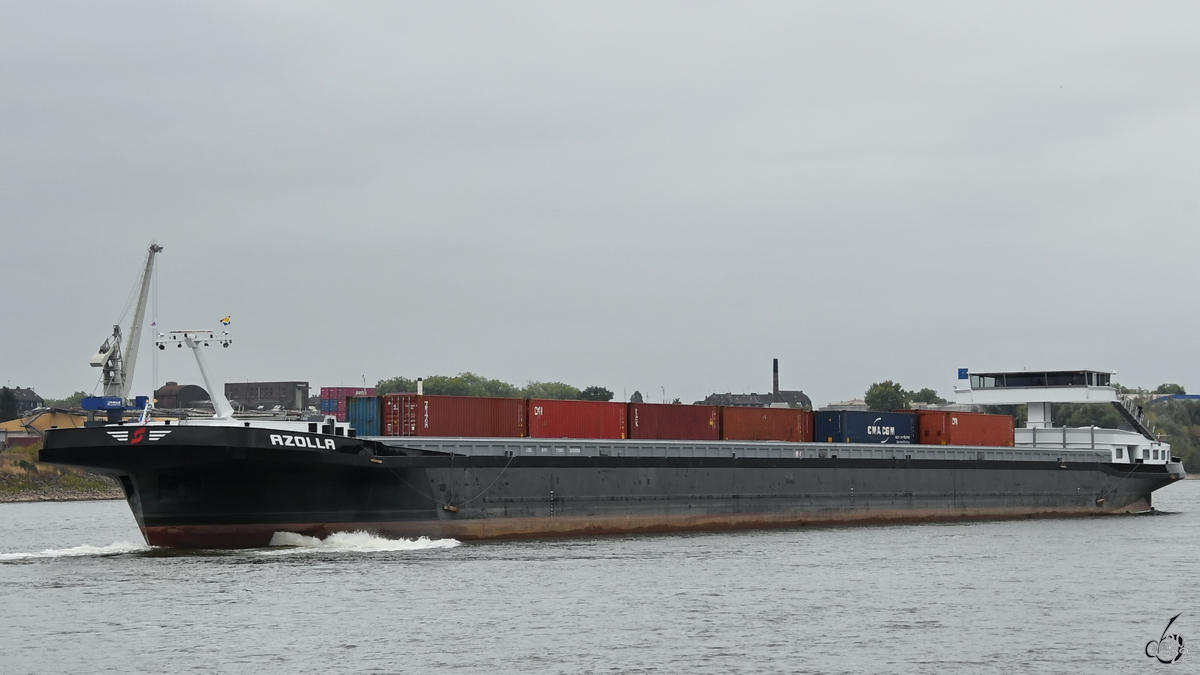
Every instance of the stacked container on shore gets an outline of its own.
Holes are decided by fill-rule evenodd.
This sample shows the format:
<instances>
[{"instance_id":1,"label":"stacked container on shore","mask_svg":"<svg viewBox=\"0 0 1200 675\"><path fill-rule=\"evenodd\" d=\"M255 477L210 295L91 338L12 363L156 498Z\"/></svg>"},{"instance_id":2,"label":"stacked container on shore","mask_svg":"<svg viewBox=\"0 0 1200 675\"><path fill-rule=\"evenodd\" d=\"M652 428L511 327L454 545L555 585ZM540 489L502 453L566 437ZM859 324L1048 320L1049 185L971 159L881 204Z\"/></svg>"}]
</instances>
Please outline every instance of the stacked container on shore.
<instances>
[{"instance_id":1,"label":"stacked container on shore","mask_svg":"<svg viewBox=\"0 0 1200 675\"><path fill-rule=\"evenodd\" d=\"M721 439L726 440L809 442L813 441L813 413L809 410L785 408L736 407L720 407L721 426Z\"/></svg>"},{"instance_id":2,"label":"stacked container on shore","mask_svg":"<svg viewBox=\"0 0 1200 675\"><path fill-rule=\"evenodd\" d=\"M523 437L527 435L525 399L457 396L430 396L411 393L385 394L382 404L383 436L509 437Z\"/></svg>"},{"instance_id":3,"label":"stacked container on shore","mask_svg":"<svg viewBox=\"0 0 1200 675\"><path fill-rule=\"evenodd\" d=\"M822 410L815 413L815 438L816 442L851 443L910 444L916 443L916 415L907 412L833 411Z\"/></svg>"},{"instance_id":4,"label":"stacked container on shore","mask_svg":"<svg viewBox=\"0 0 1200 675\"><path fill-rule=\"evenodd\" d=\"M918 443L933 445L955 445L1012 447L1015 440L1015 421L1012 416L967 412L922 410L916 411L918 431Z\"/></svg>"},{"instance_id":5,"label":"stacked container on shore","mask_svg":"<svg viewBox=\"0 0 1200 675\"><path fill-rule=\"evenodd\" d=\"M715 406L675 404L653 404L639 403L628 405L629 438L637 439L680 440L720 440L719 417L719 409Z\"/></svg>"},{"instance_id":6,"label":"stacked container on shore","mask_svg":"<svg viewBox=\"0 0 1200 675\"><path fill-rule=\"evenodd\" d=\"M612 439L627 439L627 417L628 405L623 403L565 400L529 399L528 404L528 436L535 438Z\"/></svg>"},{"instance_id":7,"label":"stacked container on shore","mask_svg":"<svg viewBox=\"0 0 1200 675\"><path fill-rule=\"evenodd\" d=\"M347 397L371 397L376 396L376 389L372 387L322 387L320 391L321 401L319 410L323 413L335 415L337 420L343 422L347 421Z\"/></svg>"}]
</instances>

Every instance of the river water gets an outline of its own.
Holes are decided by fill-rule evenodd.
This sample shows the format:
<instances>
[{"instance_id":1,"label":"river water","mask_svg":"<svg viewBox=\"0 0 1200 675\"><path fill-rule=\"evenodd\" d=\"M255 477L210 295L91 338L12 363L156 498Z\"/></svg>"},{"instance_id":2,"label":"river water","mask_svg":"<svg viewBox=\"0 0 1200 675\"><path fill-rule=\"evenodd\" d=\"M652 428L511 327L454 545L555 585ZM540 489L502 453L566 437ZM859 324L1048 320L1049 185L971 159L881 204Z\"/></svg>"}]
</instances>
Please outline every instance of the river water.
<instances>
[{"instance_id":1,"label":"river water","mask_svg":"<svg viewBox=\"0 0 1200 675\"><path fill-rule=\"evenodd\" d=\"M1169 619L1182 611L1170 632L1200 642L1200 481L1182 481L1155 494L1160 515L486 543L391 541L357 533L320 541L282 534L269 550L182 553L146 548L123 501L0 505L0 673L120 672L387 673L1004 673L1195 672L1200 652L1170 667L1145 656L1146 642L1159 639Z\"/></svg>"}]
</instances>

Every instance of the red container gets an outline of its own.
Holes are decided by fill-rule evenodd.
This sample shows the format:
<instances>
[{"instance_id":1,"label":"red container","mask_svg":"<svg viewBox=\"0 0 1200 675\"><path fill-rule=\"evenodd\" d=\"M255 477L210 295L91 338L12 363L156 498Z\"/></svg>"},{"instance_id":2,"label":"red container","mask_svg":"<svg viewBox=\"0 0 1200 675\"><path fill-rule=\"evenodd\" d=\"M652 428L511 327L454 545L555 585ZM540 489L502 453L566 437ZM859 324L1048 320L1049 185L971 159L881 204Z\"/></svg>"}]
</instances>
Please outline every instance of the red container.
<instances>
[{"instance_id":1,"label":"red container","mask_svg":"<svg viewBox=\"0 0 1200 675\"><path fill-rule=\"evenodd\" d=\"M406 393L383 396L383 436L507 437L522 437L526 435L526 403L524 399L506 398L443 396L429 396Z\"/></svg>"},{"instance_id":2,"label":"red container","mask_svg":"<svg viewBox=\"0 0 1200 675\"><path fill-rule=\"evenodd\" d=\"M1014 445L1014 418L1010 416L966 412L934 411L916 410L918 418L918 443L930 445L953 445L1010 447Z\"/></svg>"},{"instance_id":3,"label":"red container","mask_svg":"<svg viewBox=\"0 0 1200 675\"><path fill-rule=\"evenodd\" d=\"M719 440L719 408L714 406L675 404L642 404L629 404L628 420L629 437L635 439L684 440Z\"/></svg>"},{"instance_id":4,"label":"red container","mask_svg":"<svg viewBox=\"0 0 1200 675\"><path fill-rule=\"evenodd\" d=\"M731 407L721 407L721 431L723 440L812 442L813 438L813 413L807 410L783 408Z\"/></svg>"},{"instance_id":5,"label":"red container","mask_svg":"<svg viewBox=\"0 0 1200 675\"><path fill-rule=\"evenodd\" d=\"M607 402L530 399L528 403L528 436L538 438L615 439L627 438L627 404Z\"/></svg>"}]
</instances>

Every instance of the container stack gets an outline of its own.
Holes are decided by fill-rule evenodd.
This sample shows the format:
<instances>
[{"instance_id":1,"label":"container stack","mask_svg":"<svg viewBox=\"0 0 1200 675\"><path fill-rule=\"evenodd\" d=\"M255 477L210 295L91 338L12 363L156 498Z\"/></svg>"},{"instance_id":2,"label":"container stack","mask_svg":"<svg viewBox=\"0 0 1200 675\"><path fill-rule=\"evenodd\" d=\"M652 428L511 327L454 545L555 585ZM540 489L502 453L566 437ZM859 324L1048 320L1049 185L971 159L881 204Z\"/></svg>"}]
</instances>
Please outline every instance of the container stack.
<instances>
[{"instance_id":1,"label":"container stack","mask_svg":"<svg viewBox=\"0 0 1200 675\"><path fill-rule=\"evenodd\" d=\"M811 411L803 409L607 402L425 395L399 393L382 396L360 395L343 398L340 411L331 405L329 412L339 411L360 436L396 436L671 440L910 444L1007 447L1014 445L1014 419L1010 416L930 410L881 412L867 411ZM321 395L341 393L350 389L324 388Z\"/></svg>"},{"instance_id":2,"label":"container stack","mask_svg":"<svg viewBox=\"0 0 1200 675\"><path fill-rule=\"evenodd\" d=\"M846 443L901 444L913 444L916 440L916 416L910 412L838 411L823 410L815 413L815 440L819 442Z\"/></svg>"},{"instance_id":3,"label":"container stack","mask_svg":"<svg viewBox=\"0 0 1200 675\"><path fill-rule=\"evenodd\" d=\"M364 436L381 436L381 414L379 397L373 396L367 397L351 397L347 399L346 420L356 431L357 435Z\"/></svg>"},{"instance_id":4,"label":"container stack","mask_svg":"<svg viewBox=\"0 0 1200 675\"><path fill-rule=\"evenodd\" d=\"M737 407L721 407L721 440L808 442L813 441L813 412L801 409L780 408Z\"/></svg>"},{"instance_id":5,"label":"container stack","mask_svg":"<svg viewBox=\"0 0 1200 675\"><path fill-rule=\"evenodd\" d=\"M347 398L352 397L372 397L376 395L375 387L322 387L320 391L320 409L322 413L334 415L339 422L347 422Z\"/></svg>"},{"instance_id":6,"label":"container stack","mask_svg":"<svg viewBox=\"0 0 1200 675\"><path fill-rule=\"evenodd\" d=\"M627 417L627 404L608 402L530 399L528 403L529 438L626 439L628 430Z\"/></svg>"},{"instance_id":7,"label":"container stack","mask_svg":"<svg viewBox=\"0 0 1200 675\"><path fill-rule=\"evenodd\" d=\"M629 437L636 439L679 440L720 440L719 420L719 408L715 406L668 404L653 404L639 403L629 405Z\"/></svg>"},{"instance_id":8,"label":"container stack","mask_svg":"<svg viewBox=\"0 0 1200 675\"><path fill-rule=\"evenodd\" d=\"M968 412L930 411L917 411L919 438L919 444L941 445L1010 447L1015 444L1015 419L1011 416Z\"/></svg>"},{"instance_id":9,"label":"container stack","mask_svg":"<svg viewBox=\"0 0 1200 675\"><path fill-rule=\"evenodd\" d=\"M503 437L526 437L526 403L524 399L452 396L431 396L408 393L384 395L382 405L383 436Z\"/></svg>"}]
</instances>

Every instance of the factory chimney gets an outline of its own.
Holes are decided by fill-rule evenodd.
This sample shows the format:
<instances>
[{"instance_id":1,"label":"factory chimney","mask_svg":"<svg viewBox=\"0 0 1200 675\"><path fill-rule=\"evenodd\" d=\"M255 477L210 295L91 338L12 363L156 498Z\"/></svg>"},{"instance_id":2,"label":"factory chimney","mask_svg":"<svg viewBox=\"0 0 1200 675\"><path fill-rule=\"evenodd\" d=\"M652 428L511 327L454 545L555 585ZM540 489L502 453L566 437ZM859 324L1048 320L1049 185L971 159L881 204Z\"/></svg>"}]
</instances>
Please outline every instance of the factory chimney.
<instances>
[{"instance_id":1,"label":"factory chimney","mask_svg":"<svg viewBox=\"0 0 1200 675\"><path fill-rule=\"evenodd\" d=\"M774 398L777 402L779 399L779 371L778 360L776 357L773 361L773 390Z\"/></svg>"}]
</instances>

